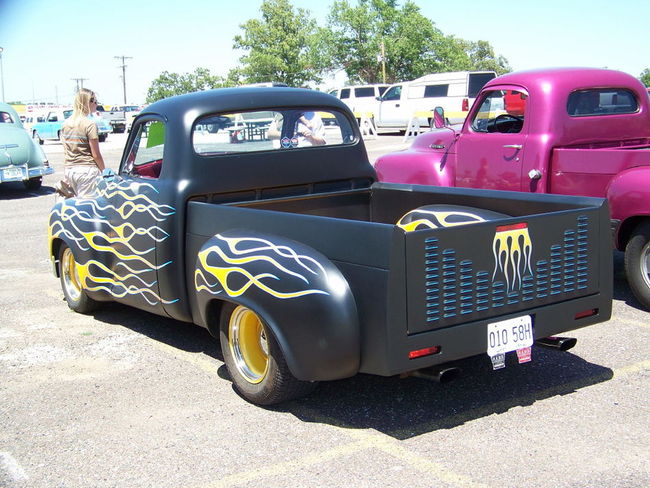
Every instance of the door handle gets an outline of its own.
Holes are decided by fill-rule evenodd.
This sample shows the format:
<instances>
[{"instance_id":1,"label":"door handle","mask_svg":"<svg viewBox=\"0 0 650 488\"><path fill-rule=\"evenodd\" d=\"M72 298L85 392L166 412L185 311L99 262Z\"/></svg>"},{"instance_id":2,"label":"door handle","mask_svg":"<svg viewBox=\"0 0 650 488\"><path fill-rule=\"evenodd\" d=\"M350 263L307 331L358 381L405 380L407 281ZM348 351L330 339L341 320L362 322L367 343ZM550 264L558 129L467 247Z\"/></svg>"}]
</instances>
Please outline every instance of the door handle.
<instances>
[{"instance_id":1,"label":"door handle","mask_svg":"<svg viewBox=\"0 0 650 488\"><path fill-rule=\"evenodd\" d=\"M504 145L503 148L510 148L519 150L522 149L523 146L519 144L513 144L509 145Z\"/></svg>"}]
</instances>

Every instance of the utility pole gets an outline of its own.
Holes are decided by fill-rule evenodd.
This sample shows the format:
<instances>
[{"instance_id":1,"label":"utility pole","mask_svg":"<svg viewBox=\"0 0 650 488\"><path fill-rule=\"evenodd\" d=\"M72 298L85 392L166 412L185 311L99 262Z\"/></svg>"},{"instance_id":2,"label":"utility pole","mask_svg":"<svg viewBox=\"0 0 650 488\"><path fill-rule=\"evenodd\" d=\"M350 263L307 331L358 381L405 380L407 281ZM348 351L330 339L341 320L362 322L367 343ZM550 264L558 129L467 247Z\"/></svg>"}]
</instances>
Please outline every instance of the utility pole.
<instances>
[{"instance_id":1,"label":"utility pole","mask_svg":"<svg viewBox=\"0 0 650 488\"><path fill-rule=\"evenodd\" d=\"M126 90L126 84L125 69L127 65L125 64L125 60L128 59L132 59L134 58L130 57L122 55L123 56L114 56L114 58L119 59L121 59L122 63L120 67L122 68L123 90L123 102L126 106L127 103Z\"/></svg>"},{"instance_id":2,"label":"utility pole","mask_svg":"<svg viewBox=\"0 0 650 488\"><path fill-rule=\"evenodd\" d=\"M385 85L386 81L386 73L385 52L385 45L382 39L381 46L381 53L382 73L382 81Z\"/></svg>"},{"instance_id":3,"label":"utility pole","mask_svg":"<svg viewBox=\"0 0 650 488\"><path fill-rule=\"evenodd\" d=\"M3 47L0 47L0 80L2 92L2 100L3 104L5 102L4 81L4 74L3 70L2 59Z\"/></svg>"},{"instance_id":4,"label":"utility pole","mask_svg":"<svg viewBox=\"0 0 650 488\"><path fill-rule=\"evenodd\" d=\"M70 80L75 81L76 81L76 88L75 92L77 92L81 89L79 88L83 88L83 81L89 80L86 78L73 78Z\"/></svg>"}]
</instances>

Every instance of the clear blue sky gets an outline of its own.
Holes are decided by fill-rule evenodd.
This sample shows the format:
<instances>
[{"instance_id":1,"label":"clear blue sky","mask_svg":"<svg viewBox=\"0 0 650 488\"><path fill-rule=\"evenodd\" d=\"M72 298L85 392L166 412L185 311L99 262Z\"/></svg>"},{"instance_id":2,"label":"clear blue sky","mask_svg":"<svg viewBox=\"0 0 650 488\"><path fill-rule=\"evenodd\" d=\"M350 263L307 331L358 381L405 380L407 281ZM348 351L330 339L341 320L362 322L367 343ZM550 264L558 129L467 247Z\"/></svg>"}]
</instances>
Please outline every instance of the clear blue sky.
<instances>
[{"instance_id":1,"label":"clear blue sky","mask_svg":"<svg viewBox=\"0 0 650 488\"><path fill-rule=\"evenodd\" d=\"M224 75L236 65L242 53L232 50L233 36L241 32L240 25L251 18L260 18L261 0L159 0L155 1L111 0L104 2L73 0L0 0L0 47L4 48L2 59L5 100L32 100L68 103L72 100L77 78L85 78L83 85L97 91L103 103L115 104L123 101L120 61L115 56L127 56L126 81L128 103L143 103L151 81L164 71L180 73L192 72L196 67L207 67L213 74ZM588 66L618 69L637 76L650 65L650 36L648 25L650 18L650 0L544 0L535 2L474 0L450 1L416 0L422 14L432 20L443 33L472 41L488 40L498 54L505 56L514 70L556 66ZM308 9L320 25L324 25L332 0L292 0L294 6Z\"/></svg>"}]
</instances>

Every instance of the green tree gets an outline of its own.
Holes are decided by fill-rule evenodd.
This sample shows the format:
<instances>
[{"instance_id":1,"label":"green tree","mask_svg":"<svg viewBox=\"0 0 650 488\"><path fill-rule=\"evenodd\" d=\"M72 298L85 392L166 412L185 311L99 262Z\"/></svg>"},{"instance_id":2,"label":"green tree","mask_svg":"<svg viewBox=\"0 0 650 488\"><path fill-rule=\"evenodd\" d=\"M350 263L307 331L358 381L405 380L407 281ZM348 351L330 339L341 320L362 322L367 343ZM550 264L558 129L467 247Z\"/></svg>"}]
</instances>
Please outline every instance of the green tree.
<instances>
[{"instance_id":1,"label":"green tree","mask_svg":"<svg viewBox=\"0 0 650 488\"><path fill-rule=\"evenodd\" d=\"M146 99L146 103L152 103L158 100L172 96L199 91L227 86L231 86L235 84L232 80L224 79L218 76L212 75L208 69L199 67L192 73L178 74L165 71L154 80L148 90Z\"/></svg>"},{"instance_id":2,"label":"green tree","mask_svg":"<svg viewBox=\"0 0 650 488\"><path fill-rule=\"evenodd\" d=\"M639 77L640 81L647 87L650 87L650 69L646 68L642 72Z\"/></svg>"},{"instance_id":3,"label":"green tree","mask_svg":"<svg viewBox=\"0 0 650 488\"><path fill-rule=\"evenodd\" d=\"M388 82L417 78L428 73L461 70L499 68L499 72L510 71L505 58L496 55L487 41L473 43L444 35L431 20L422 15L418 6L408 0L400 9L397 0L359 0L354 8L347 0L334 1L328 20L328 26L331 32L328 37L334 67L344 69L350 81L367 83Z\"/></svg>"},{"instance_id":4,"label":"green tree","mask_svg":"<svg viewBox=\"0 0 650 488\"><path fill-rule=\"evenodd\" d=\"M265 0L261 6L262 19L250 19L240 26L243 34L235 36L233 47L248 52L240 58L241 66L238 70L241 79L247 83L264 82L283 82L290 86L302 86L312 82L321 82L323 72L329 65L323 43L327 37L305 9L294 9L288 0Z\"/></svg>"}]
</instances>

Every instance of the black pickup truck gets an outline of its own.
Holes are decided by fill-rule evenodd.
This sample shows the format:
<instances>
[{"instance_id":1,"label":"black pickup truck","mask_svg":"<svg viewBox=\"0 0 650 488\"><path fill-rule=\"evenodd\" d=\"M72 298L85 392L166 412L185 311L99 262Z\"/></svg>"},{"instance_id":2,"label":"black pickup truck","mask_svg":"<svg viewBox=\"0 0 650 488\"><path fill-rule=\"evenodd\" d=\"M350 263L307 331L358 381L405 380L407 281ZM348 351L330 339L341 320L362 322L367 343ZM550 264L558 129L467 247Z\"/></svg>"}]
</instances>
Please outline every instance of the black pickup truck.
<instances>
[{"instance_id":1,"label":"black pickup truck","mask_svg":"<svg viewBox=\"0 0 650 488\"><path fill-rule=\"evenodd\" d=\"M505 355L516 351L521 363L530 360L532 343L574 329L608 320L611 314L612 270L608 205L605 199L378 183L352 113L342 102L327 94L301 89L257 87L213 90L170 98L151 104L135 120L117 173L105 171L94 198L73 198L55 204L49 219L50 256L70 309L87 314L103 301L114 300L164 316L206 327L221 343L225 362L240 395L257 404L274 404L308 393L318 382L349 377L360 372L386 376L407 373L483 353L496 369L504 366Z\"/></svg>"}]
</instances>

